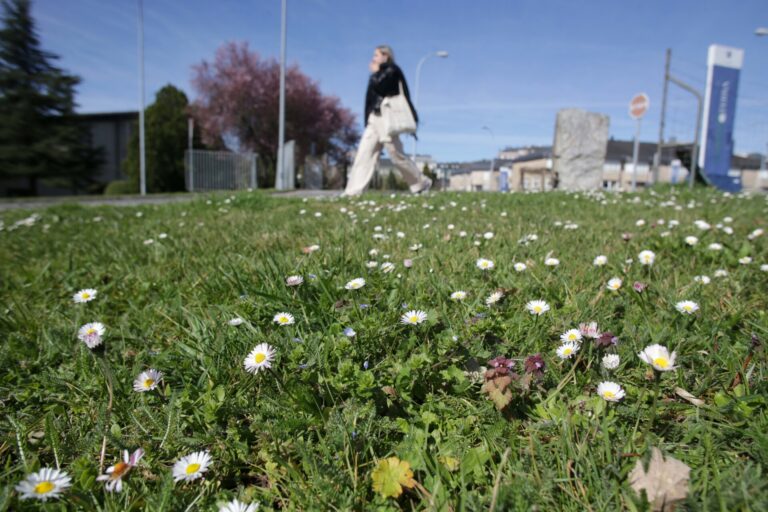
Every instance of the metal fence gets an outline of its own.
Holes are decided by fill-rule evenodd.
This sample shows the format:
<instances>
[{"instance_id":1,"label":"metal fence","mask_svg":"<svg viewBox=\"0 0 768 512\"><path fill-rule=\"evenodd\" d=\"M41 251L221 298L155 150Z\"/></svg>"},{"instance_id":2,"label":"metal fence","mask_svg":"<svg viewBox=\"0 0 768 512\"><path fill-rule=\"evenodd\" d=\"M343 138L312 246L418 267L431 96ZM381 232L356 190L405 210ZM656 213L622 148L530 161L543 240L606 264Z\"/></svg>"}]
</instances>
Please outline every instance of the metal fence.
<instances>
[{"instance_id":1,"label":"metal fence","mask_svg":"<svg viewBox=\"0 0 768 512\"><path fill-rule=\"evenodd\" d=\"M257 189L257 155L253 153L236 153L221 151L195 150L185 150L185 183L187 191L192 192L219 190Z\"/></svg>"}]
</instances>

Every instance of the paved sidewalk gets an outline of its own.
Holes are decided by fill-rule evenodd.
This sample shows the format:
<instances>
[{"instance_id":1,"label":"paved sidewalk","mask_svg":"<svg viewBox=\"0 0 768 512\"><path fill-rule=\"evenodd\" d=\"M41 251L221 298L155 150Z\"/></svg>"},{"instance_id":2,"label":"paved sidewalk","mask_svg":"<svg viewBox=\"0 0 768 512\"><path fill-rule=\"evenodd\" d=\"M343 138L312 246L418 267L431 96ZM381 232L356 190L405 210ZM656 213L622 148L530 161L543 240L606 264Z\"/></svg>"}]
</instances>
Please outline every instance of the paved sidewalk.
<instances>
[{"instance_id":1,"label":"paved sidewalk","mask_svg":"<svg viewBox=\"0 0 768 512\"><path fill-rule=\"evenodd\" d=\"M142 197L138 196L84 196L36 197L25 199L0 199L0 211L5 211L17 209L38 209L63 204L77 204L87 206L100 206L104 205L119 206L131 206L161 204L190 201L204 197L203 194L189 193L191 194L154 194ZM274 197L301 198L314 198L335 197L341 194L340 190L299 190L270 193Z\"/></svg>"}]
</instances>

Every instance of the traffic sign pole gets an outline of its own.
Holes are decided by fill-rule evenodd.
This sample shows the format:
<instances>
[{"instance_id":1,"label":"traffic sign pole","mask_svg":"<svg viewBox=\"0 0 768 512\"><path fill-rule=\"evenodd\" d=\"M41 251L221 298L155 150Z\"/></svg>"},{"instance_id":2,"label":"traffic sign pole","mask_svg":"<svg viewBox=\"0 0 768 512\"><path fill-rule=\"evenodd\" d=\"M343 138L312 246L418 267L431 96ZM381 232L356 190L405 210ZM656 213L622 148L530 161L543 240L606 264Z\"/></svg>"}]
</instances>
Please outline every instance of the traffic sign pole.
<instances>
[{"instance_id":1,"label":"traffic sign pole","mask_svg":"<svg viewBox=\"0 0 768 512\"><path fill-rule=\"evenodd\" d=\"M641 128L641 117L637 118L636 130L633 149L633 156L632 163L633 161L632 188L632 192L636 192L637 180L637 170L639 147L639 143Z\"/></svg>"},{"instance_id":2,"label":"traffic sign pole","mask_svg":"<svg viewBox=\"0 0 768 512\"><path fill-rule=\"evenodd\" d=\"M632 172L632 192L636 192L637 184L637 168L639 149L639 145L641 125L641 119L648 110L650 102L648 97L645 93L641 93L634 96L629 103L629 115L637 121L636 130L633 147Z\"/></svg>"}]
</instances>

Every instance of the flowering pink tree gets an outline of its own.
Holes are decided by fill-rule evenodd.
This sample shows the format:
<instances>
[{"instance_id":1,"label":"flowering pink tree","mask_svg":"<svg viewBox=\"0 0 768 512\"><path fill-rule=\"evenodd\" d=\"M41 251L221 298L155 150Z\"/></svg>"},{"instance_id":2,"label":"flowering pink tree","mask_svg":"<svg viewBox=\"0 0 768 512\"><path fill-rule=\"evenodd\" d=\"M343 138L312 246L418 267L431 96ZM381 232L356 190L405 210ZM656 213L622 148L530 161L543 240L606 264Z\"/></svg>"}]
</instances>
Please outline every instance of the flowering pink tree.
<instances>
[{"instance_id":1,"label":"flowering pink tree","mask_svg":"<svg viewBox=\"0 0 768 512\"><path fill-rule=\"evenodd\" d=\"M198 95L191 107L193 115L202 128L204 141L207 145L256 152L265 164L269 174L260 185L273 186L278 141L279 89L279 65L275 59L263 59L255 52L250 51L247 44L230 42L217 49L214 61L210 63L204 60L193 68L192 85ZM323 95L317 83L304 74L294 65L286 69L286 140L295 140L297 147L297 163L301 163L314 146L315 155L327 153L332 162L345 164L349 150L358 138L354 115L342 105L337 97Z\"/></svg>"}]
</instances>

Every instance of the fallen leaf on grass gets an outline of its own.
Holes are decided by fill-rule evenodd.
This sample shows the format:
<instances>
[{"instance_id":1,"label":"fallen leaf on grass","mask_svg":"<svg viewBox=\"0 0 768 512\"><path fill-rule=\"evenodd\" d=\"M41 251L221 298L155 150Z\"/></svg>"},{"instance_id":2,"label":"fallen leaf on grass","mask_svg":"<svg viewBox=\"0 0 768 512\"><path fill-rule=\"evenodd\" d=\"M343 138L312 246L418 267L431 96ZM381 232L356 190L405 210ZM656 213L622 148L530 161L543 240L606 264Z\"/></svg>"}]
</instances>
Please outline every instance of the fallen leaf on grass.
<instances>
[{"instance_id":1,"label":"fallen leaf on grass","mask_svg":"<svg viewBox=\"0 0 768 512\"><path fill-rule=\"evenodd\" d=\"M687 391L679 387L675 387L675 392L678 396L698 407L705 405L705 403L703 400L699 399Z\"/></svg>"},{"instance_id":2,"label":"fallen leaf on grass","mask_svg":"<svg viewBox=\"0 0 768 512\"><path fill-rule=\"evenodd\" d=\"M384 497L392 497L397 498L403 491L402 487L413 488L416 484L409 462L403 461L396 457L391 457L380 461L372 473L373 490L379 493Z\"/></svg>"},{"instance_id":3,"label":"fallen leaf on grass","mask_svg":"<svg viewBox=\"0 0 768 512\"><path fill-rule=\"evenodd\" d=\"M651 459L646 472L643 467L642 461L637 461L636 466L629 475L630 485L638 495L642 495L642 490L646 492L647 498L654 512L664 512L673 510L674 504L678 501L685 499L689 490L688 486L690 469L686 464L670 456L664 458L659 448L653 447Z\"/></svg>"}]
</instances>

